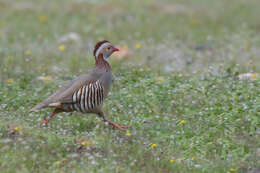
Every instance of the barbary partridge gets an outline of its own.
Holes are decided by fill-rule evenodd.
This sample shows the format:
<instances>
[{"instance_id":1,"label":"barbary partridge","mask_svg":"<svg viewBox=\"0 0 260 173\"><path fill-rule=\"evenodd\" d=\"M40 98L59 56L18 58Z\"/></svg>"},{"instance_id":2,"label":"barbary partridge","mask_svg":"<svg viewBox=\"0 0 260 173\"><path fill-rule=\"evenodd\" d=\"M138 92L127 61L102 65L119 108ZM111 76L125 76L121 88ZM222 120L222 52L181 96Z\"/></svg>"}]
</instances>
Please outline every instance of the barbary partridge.
<instances>
[{"instance_id":1,"label":"barbary partridge","mask_svg":"<svg viewBox=\"0 0 260 173\"><path fill-rule=\"evenodd\" d=\"M97 43L95 46L93 54L94 54L96 64L94 68L88 74L82 75L78 77L62 87L52 95L42 102L38 104L29 111L32 112L44 108L48 107L55 108L51 115L40 124L47 124L52 119L55 114L62 112L71 112L76 111L84 113L93 113L98 115L106 122L116 128L123 130L129 127L127 126L122 126L112 122L106 119L103 112L102 108L104 100L107 96L112 82L112 75L110 66L108 62L108 59L111 54L116 51L120 50L116 48L108 41L104 40Z\"/></svg>"}]
</instances>

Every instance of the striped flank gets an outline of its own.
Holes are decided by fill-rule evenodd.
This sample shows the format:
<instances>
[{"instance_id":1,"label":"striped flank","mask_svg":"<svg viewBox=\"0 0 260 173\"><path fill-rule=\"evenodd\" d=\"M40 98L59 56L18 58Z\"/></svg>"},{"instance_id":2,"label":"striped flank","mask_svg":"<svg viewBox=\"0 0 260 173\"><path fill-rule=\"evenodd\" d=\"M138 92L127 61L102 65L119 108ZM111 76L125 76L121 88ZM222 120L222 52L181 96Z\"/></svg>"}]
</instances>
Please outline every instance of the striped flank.
<instances>
[{"instance_id":1,"label":"striped flank","mask_svg":"<svg viewBox=\"0 0 260 173\"><path fill-rule=\"evenodd\" d=\"M82 87L74 93L72 97L73 103L70 107L71 110L78 111L85 113L86 113L91 110L102 104L104 100L104 89L99 80L94 83L91 83Z\"/></svg>"}]
</instances>

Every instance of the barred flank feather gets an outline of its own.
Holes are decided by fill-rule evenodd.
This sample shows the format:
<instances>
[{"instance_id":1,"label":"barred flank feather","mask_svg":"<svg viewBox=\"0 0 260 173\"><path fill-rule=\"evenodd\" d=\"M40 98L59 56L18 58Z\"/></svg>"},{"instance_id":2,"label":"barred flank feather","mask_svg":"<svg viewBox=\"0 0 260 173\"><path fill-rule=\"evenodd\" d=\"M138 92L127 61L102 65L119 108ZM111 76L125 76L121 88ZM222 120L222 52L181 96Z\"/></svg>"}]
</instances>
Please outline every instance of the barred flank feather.
<instances>
[{"instance_id":1,"label":"barred flank feather","mask_svg":"<svg viewBox=\"0 0 260 173\"><path fill-rule=\"evenodd\" d=\"M74 93L72 97L73 103L70 107L71 110L79 111L85 113L89 112L89 111L94 109L98 106L102 104L104 100L104 89L99 80L94 83L91 83L82 87Z\"/></svg>"}]
</instances>

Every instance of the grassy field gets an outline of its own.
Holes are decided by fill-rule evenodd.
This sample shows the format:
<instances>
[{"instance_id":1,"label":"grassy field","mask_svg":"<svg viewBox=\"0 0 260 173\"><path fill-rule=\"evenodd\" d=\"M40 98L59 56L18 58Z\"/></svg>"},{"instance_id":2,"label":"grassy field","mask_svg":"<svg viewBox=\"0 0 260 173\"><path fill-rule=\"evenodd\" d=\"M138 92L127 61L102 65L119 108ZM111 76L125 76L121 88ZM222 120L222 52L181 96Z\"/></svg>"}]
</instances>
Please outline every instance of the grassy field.
<instances>
[{"instance_id":1,"label":"grassy field","mask_svg":"<svg viewBox=\"0 0 260 173\"><path fill-rule=\"evenodd\" d=\"M1 173L54 172L109 172L127 173L150 172L188 172L226 173L239 172L244 173L260 167L260 78L255 74L255 80L239 80L238 75L245 72L259 73L260 69L260 1L256 0L165 0L161 1L151 0L107 0L62 0L45 1L41 0L0 0L0 167ZM28 113L29 109L44 99L69 80L88 71L95 64L92 52L95 43L104 39L109 40L126 52L111 57L110 61L115 79L112 89L104 105L105 113L108 119L123 125L131 125L132 128L125 131L116 130L105 124L96 115L84 115L79 113L67 114L58 114L47 127L38 127L38 123L51 112L50 108L36 113ZM77 38L66 38L72 31Z\"/></svg>"}]
</instances>

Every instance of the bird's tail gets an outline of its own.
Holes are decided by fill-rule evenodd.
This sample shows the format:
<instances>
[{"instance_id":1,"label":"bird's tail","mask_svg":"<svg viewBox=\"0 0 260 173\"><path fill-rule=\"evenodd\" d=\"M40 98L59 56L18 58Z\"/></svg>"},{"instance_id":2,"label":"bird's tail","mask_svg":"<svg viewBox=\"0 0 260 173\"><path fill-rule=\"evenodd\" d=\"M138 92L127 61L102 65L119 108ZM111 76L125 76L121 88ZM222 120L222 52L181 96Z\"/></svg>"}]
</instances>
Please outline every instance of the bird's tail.
<instances>
[{"instance_id":1,"label":"bird's tail","mask_svg":"<svg viewBox=\"0 0 260 173\"><path fill-rule=\"evenodd\" d=\"M33 112L45 107L46 107L44 103L40 103L38 104L31 109L30 108L29 112Z\"/></svg>"}]
</instances>

